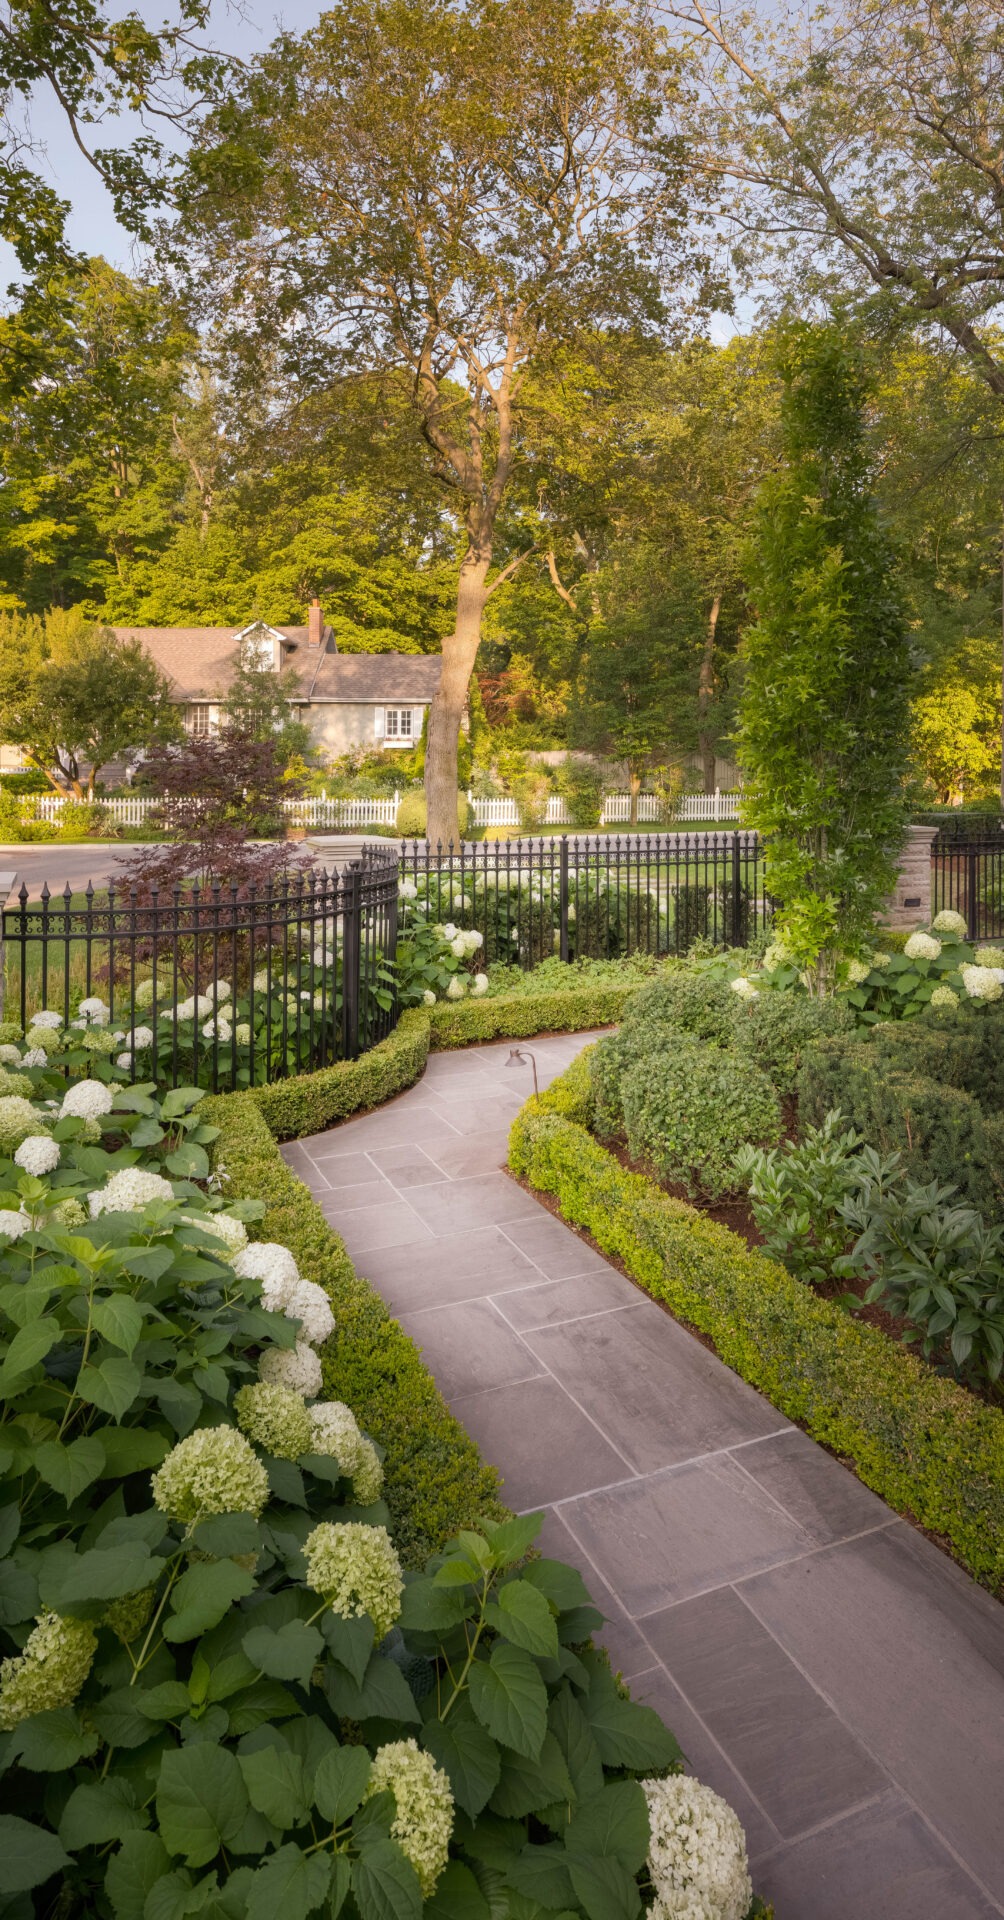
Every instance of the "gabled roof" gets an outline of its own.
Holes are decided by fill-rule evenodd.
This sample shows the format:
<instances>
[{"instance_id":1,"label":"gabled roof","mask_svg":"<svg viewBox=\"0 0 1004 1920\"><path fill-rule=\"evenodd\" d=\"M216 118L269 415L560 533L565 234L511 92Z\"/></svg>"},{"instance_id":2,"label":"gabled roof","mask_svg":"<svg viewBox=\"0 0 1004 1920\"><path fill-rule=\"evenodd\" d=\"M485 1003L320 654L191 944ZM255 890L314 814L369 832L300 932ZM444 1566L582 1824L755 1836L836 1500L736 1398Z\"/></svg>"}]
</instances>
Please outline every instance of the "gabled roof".
<instances>
[{"instance_id":1,"label":"gabled roof","mask_svg":"<svg viewBox=\"0 0 1004 1920\"><path fill-rule=\"evenodd\" d=\"M422 656L393 653L345 654L336 652L331 628L325 628L321 649L307 651L308 627L270 627L266 630L281 636L285 644L283 666L297 672L301 697L307 701L369 704L430 702L439 683L440 655ZM117 627L112 629L119 639L138 639L171 683L177 701L206 700L227 692L235 670L239 638L248 628L216 627Z\"/></svg>"}]
</instances>

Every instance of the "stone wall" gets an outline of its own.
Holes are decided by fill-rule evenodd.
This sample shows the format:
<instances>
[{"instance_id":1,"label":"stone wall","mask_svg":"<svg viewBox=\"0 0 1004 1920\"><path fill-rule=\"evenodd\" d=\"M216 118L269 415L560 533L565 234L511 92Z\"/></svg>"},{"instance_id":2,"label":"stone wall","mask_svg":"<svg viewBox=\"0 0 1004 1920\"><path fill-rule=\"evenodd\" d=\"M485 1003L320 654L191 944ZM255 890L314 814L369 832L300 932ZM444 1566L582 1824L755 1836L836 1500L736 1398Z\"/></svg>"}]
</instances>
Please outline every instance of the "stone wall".
<instances>
[{"instance_id":1,"label":"stone wall","mask_svg":"<svg viewBox=\"0 0 1004 1920\"><path fill-rule=\"evenodd\" d=\"M931 847L937 831L936 827L913 825L907 829L896 886L883 915L883 923L892 929L908 930L930 921L932 905Z\"/></svg>"}]
</instances>

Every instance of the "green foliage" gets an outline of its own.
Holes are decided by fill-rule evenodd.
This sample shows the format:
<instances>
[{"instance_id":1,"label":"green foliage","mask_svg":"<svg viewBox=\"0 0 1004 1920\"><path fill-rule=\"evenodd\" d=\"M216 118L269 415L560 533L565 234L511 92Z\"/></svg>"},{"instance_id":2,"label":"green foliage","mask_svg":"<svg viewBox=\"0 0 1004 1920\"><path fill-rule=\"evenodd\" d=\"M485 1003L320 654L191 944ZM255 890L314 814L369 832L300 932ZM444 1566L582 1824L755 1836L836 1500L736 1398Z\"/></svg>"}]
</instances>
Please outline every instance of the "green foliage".
<instances>
[{"instance_id":1,"label":"green foliage","mask_svg":"<svg viewBox=\"0 0 1004 1920\"><path fill-rule=\"evenodd\" d=\"M24 747L35 765L54 774L62 791L71 790L79 800L92 800L97 776L106 763L134 746L177 741L183 731L169 683L137 640L119 641L107 627L91 626L79 616L52 614L45 622L0 615L0 726L6 738Z\"/></svg>"},{"instance_id":2,"label":"green foliage","mask_svg":"<svg viewBox=\"0 0 1004 1920\"><path fill-rule=\"evenodd\" d=\"M947 989L950 994L965 1000L966 990L961 969L974 963L974 947L954 935L938 934L928 936L920 929L918 935L908 936L901 949L895 951L883 932L879 937L886 951L872 954L870 971L865 979L846 990L846 998L861 1023L866 1025L876 1021L909 1020L930 1006L933 995L940 989ZM935 940L940 950L933 958L904 950L917 945L918 938ZM977 1010L969 1006L966 1010L969 1017ZM945 1009L937 1008L939 1018Z\"/></svg>"},{"instance_id":3,"label":"green foliage","mask_svg":"<svg viewBox=\"0 0 1004 1920\"><path fill-rule=\"evenodd\" d=\"M396 821L396 832L403 838L425 839L427 827L427 805L424 792L413 791L402 794L398 807ZM457 839L462 841L467 831L470 809L466 792L457 790Z\"/></svg>"},{"instance_id":4,"label":"green foliage","mask_svg":"<svg viewBox=\"0 0 1004 1920\"><path fill-rule=\"evenodd\" d=\"M235 726L243 736L258 741L272 740L279 763L285 769L294 758L303 762L311 751L311 730L296 716L290 703L302 692L299 674L292 668L278 674L271 670L271 660L265 669L254 657L246 641L221 710L225 724Z\"/></svg>"},{"instance_id":5,"label":"green foliage","mask_svg":"<svg viewBox=\"0 0 1004 1920\"><path fill-rule=\"evenodd\" d=\"M833 1278L837 1262L848 1246L849 1229L842 1212L843 1203L858 1191L867 1165L878 1175L879 1162L852 1127L841 1131L844 1116L832 1109L819 1127L807 1127L799 1141L766 1150L746 1145L737 1153L735 1165L739 1181L748 1188L752 1212L768 1254L804 1283L824 1284Z\"/></svg>"},{"instance_id":6,"label":"green foliage","mask_svg":"<svg viewBox=\"0 0 1004 1920\"><path fill-rule=\"evenodd\" d=\"M843 996L819 1000L790 991L760 991L753 999L743 999L732 993L733 1006L731 1043L738 1053L757 1062L782 1096L794 1093L803 1057L821 1036L849 1030L854 1020Z\"/></svg>"},{"instance_id":7,"label":"green foliage","mask_svg":"<svg viewBox=\"0 0 1004 1920\"><path fill-rule=\"evenodd\" d=\"M646 1177L627 1172L585 1130L590 1098L588 1057L584 1057L518 1116L511 1135L510 1166L536 1188L554 1195L565 1218L591 1234L599 1246L683 1321L709 1337L723 1360L836 1455L852 1462L863 1480L890 1503L945 1539L968 1570L994 1590L1004 1589L1004 1416L835 1305L814 1295L774 1261L749 1249L739 1237L664 1194Z\"/></svg>"},{"instance_id":8,"label":"green foliage","mask_svg":"<svg viewBox=\"0 0 1004 1920\"><path fill-rule=\"evenodd\" d=\"M766 888L783 903L777 926L798 964L818 968L820 985L831 980L837 949L864 938L892 887L907 814L903 783L908 746L909 644L888 550L869 489L868 455L863 436L864 391L860 373L837 330L799 325L782 342L784 470L762 483L748 561L750 594L758 616L743 642L746 668L737 741L746 776L743 818L766 838Z\"/></svg>"},{"instance_id":9,"label":"green foliage","mask_svg":"<svg viewBox=\"0 0 1004 1920\"><path fill-rule=\"evenodd\" d=\"M777 1095L766 1075L748 1061L666 1029L664 1049L637 1060L622 1073L619 1096L628 1148L633 1158L647 1160L661 1181L684 1184L689 1192L700 1190L712 1200L736 1188L736 1153L744 1142L771 1143L780 1136L781 1116Z\"/></svg>"}]
</instances>

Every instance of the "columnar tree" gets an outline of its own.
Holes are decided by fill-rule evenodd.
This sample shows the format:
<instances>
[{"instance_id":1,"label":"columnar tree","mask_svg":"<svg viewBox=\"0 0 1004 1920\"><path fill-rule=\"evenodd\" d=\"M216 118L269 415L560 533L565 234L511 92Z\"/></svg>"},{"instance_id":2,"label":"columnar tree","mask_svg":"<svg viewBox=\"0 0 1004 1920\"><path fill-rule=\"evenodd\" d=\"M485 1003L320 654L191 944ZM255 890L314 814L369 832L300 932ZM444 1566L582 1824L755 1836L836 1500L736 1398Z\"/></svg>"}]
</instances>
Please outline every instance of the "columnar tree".
<instances>
[{"instance_id":1,"label":"columnar tree","mask_svg":"<svg viewBox=\"0 0 1004 1920\"><path fill-rule=\"evenodd\" d=\"M766 838L766 887L780 902L779 933L820 992L831 984L841 951L850 952L864 940L894 881L907 815L904 783L909 753L911 659L891 554L872 499L863 425L864 387L853 357L837 330L800 325L788 334L782 360L785 466L762 485L746 567L755 620L743 639L746 673L737 738L746 778L743 819Z\"/></svg>"},{"instance_id":2,"label":"columnar tree","mask_svg":"<svg viewBox=\"0 0 1004 1920\"><path fill-rule=\"evenodd\" d=\"M286 35L251 69L194 154L183 211L200 279L234 318L230 344L238 355L258 348L287 391L303 397L348 368L405 376L428 457L463 531L454 625L443 641L441 680L430 714L426 775L430 838L454 838L458 732L487 600L525 555L518 549L495 572L498 517L519 458L522 391L527 371L578 330L596 325L651 328L663 321L662 290L670 264L680 276L685 176L680 144L666 133L664 107L678 83L677 58L643 6L607 0L340 0L300 40Z\"/></svg>"}]
</instances>

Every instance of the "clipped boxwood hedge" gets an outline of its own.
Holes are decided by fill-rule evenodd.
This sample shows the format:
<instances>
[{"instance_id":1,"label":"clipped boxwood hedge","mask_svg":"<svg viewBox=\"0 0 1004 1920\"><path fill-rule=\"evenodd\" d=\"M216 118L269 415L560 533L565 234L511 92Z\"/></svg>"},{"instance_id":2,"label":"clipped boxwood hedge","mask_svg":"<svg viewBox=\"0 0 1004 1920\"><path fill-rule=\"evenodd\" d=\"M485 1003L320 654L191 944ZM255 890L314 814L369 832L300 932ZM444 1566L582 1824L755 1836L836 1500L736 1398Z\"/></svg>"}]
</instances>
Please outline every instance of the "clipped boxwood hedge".
<instances>
[{"instance_id":1,"label":"clipped boxwood hedge","mask_svg":"<svg viewBox=\"0 0 1004 1920\"><path fill-rule=\"evenodd\" d=\"M479 1517L504 1518L509 1515L498 1496L498 1474L481 1460L476 1446L448 1409L416 1349L368 1283L356 1275L344 1247L303 1184L285 1164L253 1093L225 1094L206 1102L205 1118L221 1130L215 1149L216 1165L228 1174L227 1197L263 1199L267 1210L259 1228L260 1238L287 1245L305 1276L326 1288L336 1317L336 1333L322 1354L325 1396L346 1401L368 1433L386 1450L384 1496L393 1516L395 1540L406 1564L418 1566L462 1528L474 1527Z\"/></svg>"},{"instance_id":2,"label":"clipped boxwood hedge","mask_svg":"<svg viewBox=\"0 0 1004 1920\"><path fill-rule=\"evenodd\" d=\"M625 985L605 983L534 994L502 995L467 999L456 1003L443 1002L429 1009L433 1048L443 1049L501 1038L523 1038L547 1031L575 1032L617 1023L629 998L639 991L640 981L634 980Z\"/></svg>"},{"instance_id":3,"label":"clipped boxwood hedge","mask_svg":"<svg viewBox=\"0 0 1004 1920\"><path fill-rule=\"evenodd\" d=\"M510 1166L539 1190L552 1193L569 1222L586 1228L604 1251L622 1260L627 1271L677 1316L710 1338L723 1361L820 1442L853 1463L861 1479L894 1507L946 1539L969 1572L995 1592L1004 1588L1004 1414L933 1372L909 1352L806 1288L764 1254L750 1250L738 1236L667 1195L645 1176L629 1172L592 1137L588 1057L582 1054L550 1089L519 1111L510 1136Z\"/></svg>"}]
</instances>

